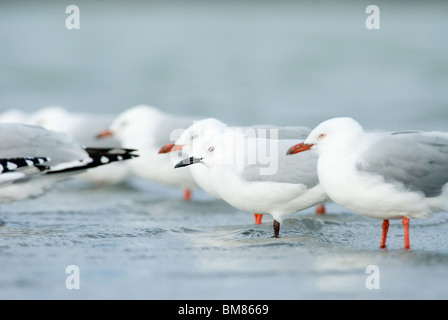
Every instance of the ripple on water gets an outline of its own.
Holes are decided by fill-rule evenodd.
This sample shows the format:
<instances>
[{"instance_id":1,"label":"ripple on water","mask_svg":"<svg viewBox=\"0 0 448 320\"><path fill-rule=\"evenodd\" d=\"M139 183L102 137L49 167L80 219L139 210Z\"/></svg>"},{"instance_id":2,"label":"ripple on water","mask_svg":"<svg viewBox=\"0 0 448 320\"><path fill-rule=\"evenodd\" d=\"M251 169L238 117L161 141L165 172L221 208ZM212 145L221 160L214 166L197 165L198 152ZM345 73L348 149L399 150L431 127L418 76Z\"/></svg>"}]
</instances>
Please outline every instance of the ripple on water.
<instances>
[{"instance_id":1,"label":"ripple on water","mask_svg":"<svg viewBox=\"0 0 448 320\"><path fill-rule=\"evenodd\" d=\"M79 235L80 238L104 239L109 238L132 238L149 237L153 237L158 236L167 232L167 230L162 228L154 227L156 228L140 228L134 229L130 231L126 229L126 232L120 232L120 230L114 230L109 232L103 231L92 233L87 233Z\"/></svg>"}]
</instances>

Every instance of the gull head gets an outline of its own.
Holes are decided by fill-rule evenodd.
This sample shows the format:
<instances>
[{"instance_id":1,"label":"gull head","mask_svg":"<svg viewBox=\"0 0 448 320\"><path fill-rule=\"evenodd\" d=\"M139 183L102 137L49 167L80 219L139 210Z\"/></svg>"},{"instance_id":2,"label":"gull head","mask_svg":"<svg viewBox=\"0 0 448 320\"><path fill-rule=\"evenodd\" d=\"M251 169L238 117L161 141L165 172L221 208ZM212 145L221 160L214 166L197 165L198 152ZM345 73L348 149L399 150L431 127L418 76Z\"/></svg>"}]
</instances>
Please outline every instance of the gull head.
<instances>
[{"instance_id":1,"label":"gull head","mask_svg":"<svg viewBox=\"0 0 448 320\"><path fill-rule=\"evenodd\" d=\"M313 129L305 141L291 147L287 152L287 154L294 154L305 151L310 150L317 152L319 154L326 150L330 150L332 151L345 149L353 143L357 138L363 134L363 130L359 123L349 117L340 117L338 118L332 118L321 123Z\"/></svg>"},{"instance_id":2,"label":"gull head","mask_svg":"<svg viewBox=\"0 0 448 320\"><path fill-rule=\"evenodd\" d=\"M247 146L246 140L246 136L237 132L231 130L227 131L218 134L211 138L201 146L200 151L193 154L188 158L177 163L175 167L181 167L197 163L201 163L209 168L227 165L232 165L232 166L245 163L245 158L247 154L246 150Z\"/></svg>"},{"instance_id":3,"label":"gull head","mask_svg":"<svg viewBox=\"0 0 448 320\"><path fill-rule=\"evenodd\" d=\"M97 137L100 138L108 136L114 136L123 144L129 144L136 140L146 139L150 139L160 125L162 115L160 111L153 107L145 105L138 105L120 113L112 122L107 130L99 133Z\"/></svg>"},{"instance_id":4,"label":"gull head","mask_svg":"<svg viewBox=\"0 0 448 320\"><path fill-rule=\"evenodd\" d=\"M209 118L198 121L195 121L192 125L183 131L175 142L162 147L159 151L159 153L166 153L174 151L182 150L182 153L187 156L200 153L203 145L208 141L220 133L226 128L226 124L214 118Z\"/></svg>"}]
</instances>

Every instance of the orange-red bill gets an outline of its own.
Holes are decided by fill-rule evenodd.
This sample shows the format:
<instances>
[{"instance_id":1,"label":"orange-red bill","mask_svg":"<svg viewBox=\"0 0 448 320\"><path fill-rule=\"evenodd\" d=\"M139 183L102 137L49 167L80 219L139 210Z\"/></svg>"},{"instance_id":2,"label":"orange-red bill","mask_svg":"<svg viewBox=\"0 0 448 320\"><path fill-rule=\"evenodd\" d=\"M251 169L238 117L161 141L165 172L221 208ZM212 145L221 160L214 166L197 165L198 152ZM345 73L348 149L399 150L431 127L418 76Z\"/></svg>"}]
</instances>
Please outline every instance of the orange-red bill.
<instances>
[{"instance_id":1,"label":"orange-red bill","mask_svg":"<svg viewBox=\"0 0 448 320\"><path fill-rule=\"evenodd\" d=\"M173 151L177 151L182 149L183 147L183 145L176 145L173 143L165 145L161 148L160 149L158 153L160 154L172 152Z\"/></svg>"},{"instance_id":2,"label":"orange-red bill","mask_svg":"<svg viewBox=\"0 0 448 320\"><path fill-rule=\"evenodd\" d=\"M174 147L174 143L170 143L172 144L168 144L160 148L158 152L160 154L167 153L171 152L173 147Z\"/></svg>"},{"instance_id":3,"label":"orange-red bill","mask_svg":"<svg viewBox=\"0 0 448 320\"><path fill-rule=\"evenodd\" d=\"M109 130L105 130L97 134L96 138L98 139L108 137L113 136L113 133Z\"/></svg>"},{"instance_id":4,"label":"orange-red bill","mask_svg":"<svg viewBox=\"0 0 448 320\"><path fill-rule=\"evenodd\" d=\"M299 153L310 149L313 145L314 144L310 144L300 143L298 144L297 144L288 149L287 153L285 154L289 155Z\"/></svg>"}]
</instances>

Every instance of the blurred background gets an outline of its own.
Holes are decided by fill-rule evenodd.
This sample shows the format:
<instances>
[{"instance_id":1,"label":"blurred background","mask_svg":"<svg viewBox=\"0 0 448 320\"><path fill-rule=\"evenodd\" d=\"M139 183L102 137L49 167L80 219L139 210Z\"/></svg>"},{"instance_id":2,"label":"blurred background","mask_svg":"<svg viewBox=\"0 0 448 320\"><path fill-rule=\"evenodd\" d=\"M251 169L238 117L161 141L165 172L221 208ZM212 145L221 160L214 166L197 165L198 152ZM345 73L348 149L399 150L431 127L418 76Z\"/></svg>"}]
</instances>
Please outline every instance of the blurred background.
<instances>
[{"instance_id":1,"label":"blurred background","mask_svg":"<svg viewBox=\"0 0 448 320\"><path fill-rule=\"evenodd\" d=\"M270 124L315 126L322 121L335 116L352 116L368 129L405 130L448 130L448 1L203 1L195 0L169 1L32 1L0 0L0 112L12 109L33 112L45 107L57 105L74 112L117 114L138 104L152 105L168 113L217 118L231 125ZM391 221L387 250L378 250L381 221L356 215L330 202L326 216L316 217L313 207L284 222L281 239L272 239L272 218L266 215L261 225L253 225L253 214L244 213L196 191L191 202L181 200L180 190L133 181L126 185L101 188L76 184L64 186L39 198L3 205L0 217L5 223L0 229L0 299L361 299L444 299L448 298L447 277L448 249L446 242L448 219L446 214L412 222L412 251L402 251L403 230L400 221ZM81 269L81 290L67 290L65 267L75 264ZM368 290L365 285L367 265L377 265L381 271L381 290ZM366 29L366 6L376 4L380 10L380 30ZM80 11L80 30L66 28L66 7L77 4Z\"/></svg>"},{"instance_id":2,"label":"blurred background","mask_svg":"<svg viewBox=\"0 0 448 320\"><path fill-rule=\"evenodd\" d=\"M380 10L380 30L366 29L366 8L372 1L198 1L79 1L2 1L0 5L0 111L15 108L32 111L51 105L59 105L72 111L117 113L137 104L149 104L167 112L216 117L230 124L271 123L281 125L306 125L312 127L329 117L349 115L357 119L366 127L390 129L447 129L448 107L448 3L443 1L375 1ZM76 4L80 10L80 30L67 30L65 23L68 16L66 6Z\"/></svg>"}]
</instances>

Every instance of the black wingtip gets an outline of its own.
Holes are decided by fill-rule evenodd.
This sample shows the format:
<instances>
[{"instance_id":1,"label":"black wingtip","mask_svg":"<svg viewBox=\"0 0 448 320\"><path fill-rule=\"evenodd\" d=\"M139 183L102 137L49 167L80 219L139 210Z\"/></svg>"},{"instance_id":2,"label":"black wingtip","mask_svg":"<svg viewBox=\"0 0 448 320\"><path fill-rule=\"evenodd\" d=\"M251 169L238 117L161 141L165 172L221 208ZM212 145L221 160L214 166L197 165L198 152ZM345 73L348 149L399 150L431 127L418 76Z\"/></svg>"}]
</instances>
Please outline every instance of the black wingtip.
<instances>
[{"instance_id":1,"label":"black wingtip","mask_svg":"<svg viewBox=\"0 0 448 320\"><path fill-rule=\"evenodd\" d=\"M121 148L86 148L85 150L89 155L91 158L105 156L110 158L112 162L113 161L120 161L134 158L139 156L137 153L136 155L137 149Z\"/></svg>"},{"instance_id":2,"label":"black wingtip","mask_svg":"<svg viewBox=\"0 0 448 320\"><path fill-rule=\"evenodd\" d=\"M90 164L90 168L114 162L122 161L132 159L138 157L137 151L136 149L120 148L85 148L86 151L93 160Z\"/></svg>"},{"instance_id":3,"label":"black wingtip","mask_svg":"<svg viewBox=\"0 0 448 320\"><path fill-rule=\"evenodd\" d=\"M85 148L85 150L89 155L92 161L84 165L80 166L76 166L60 170L47 172L50 174L53 174L67 172L71 172L85 170L109 164L109 163L123 161L132 159L138 157L139 155L134 153L138 151L136 149L120 148Z\"/></svg>"},{"instance_id":4,"label":"black wingtip","mask_svg":"<svg viewBox=\"0 0 448 320\"><path fill-rule=\"evenodd\" d=\"M4 173L14 171L26 167L34 167L41 171L48 170L49 166L45 165L45 163L51 160L47 157L19 157L17 158L6 158L0 159L0 173Z\"/></svg>"}]
</instances>

